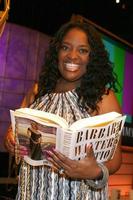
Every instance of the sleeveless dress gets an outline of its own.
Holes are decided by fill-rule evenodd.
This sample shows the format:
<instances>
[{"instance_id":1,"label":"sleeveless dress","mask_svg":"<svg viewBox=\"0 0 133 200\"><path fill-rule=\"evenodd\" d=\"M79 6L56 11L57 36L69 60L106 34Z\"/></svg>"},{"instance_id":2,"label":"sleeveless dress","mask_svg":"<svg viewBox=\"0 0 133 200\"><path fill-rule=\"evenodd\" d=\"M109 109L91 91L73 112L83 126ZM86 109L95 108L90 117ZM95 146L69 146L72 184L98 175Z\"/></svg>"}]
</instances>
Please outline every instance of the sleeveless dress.
<instances>
[{"instance_id":1,"label":"sleeveless dress","mask_svg":"<svg viewBox=\"0 0 133 200\"><path fill-rule=\"evenodd\" d=\"M15 200L108 200L108 188L107 184L104 188L98 190L91 188L85 184L83 180L74 180L70 178L69 179L59 174L54 172L50 167L44 166L31 166L23 160L21 165L19 179L18 188L18 192ZM82 110L78 105L77 101L78 97L74 90L62 93L52 93L50 96L50 101L48 95L43 96L39 104L33 103L31 106L31 108L42 110L62 116L64 118L71 124L75 121L82 118L89 117L89 115L86 110Z\"/></svg>"}]
</instances>

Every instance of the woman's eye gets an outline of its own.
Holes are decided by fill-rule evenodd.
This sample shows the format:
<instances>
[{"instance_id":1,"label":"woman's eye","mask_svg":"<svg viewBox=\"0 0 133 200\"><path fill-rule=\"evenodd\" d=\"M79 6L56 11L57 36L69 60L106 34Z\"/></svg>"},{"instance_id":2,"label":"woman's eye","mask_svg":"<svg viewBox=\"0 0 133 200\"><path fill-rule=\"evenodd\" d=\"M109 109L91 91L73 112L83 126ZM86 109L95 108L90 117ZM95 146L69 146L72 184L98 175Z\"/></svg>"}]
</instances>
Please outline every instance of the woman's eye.
<instances>
[{"instance_id":1,"label":"woman's eye","mask_svg":"<svg viewBox=\"0 0 133 200\"><path fill-rule=\"evenodd\" d=\"M61 48L62 50L67 51L69 49L66 45L62 45Z\"/></svg>"},{"instance_id":2,"label":"woman's eye","mask_svg":"<svg viewBox=\"0 0 133 200\"><path fill-rule=\"evenodd\" d=\"M87 49L81 49L78 51L82 54L88 54L89 52L89 50Z\"/></svg>"}]
</instances>

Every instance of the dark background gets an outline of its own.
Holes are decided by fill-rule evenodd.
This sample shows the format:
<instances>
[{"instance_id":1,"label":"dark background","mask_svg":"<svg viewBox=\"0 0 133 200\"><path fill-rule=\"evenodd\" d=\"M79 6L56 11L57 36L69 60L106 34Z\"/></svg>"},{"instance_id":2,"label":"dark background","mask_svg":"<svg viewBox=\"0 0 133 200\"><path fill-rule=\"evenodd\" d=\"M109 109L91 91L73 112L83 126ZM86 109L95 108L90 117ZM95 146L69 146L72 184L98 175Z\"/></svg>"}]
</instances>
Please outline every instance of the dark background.
<instances>
[{"instance_id":1,"label":"dark background","mask_svg":"<svg viewBox=\"0 0 133 200\"><path fill-rule=\"evenodd\" d=\"M78 14L90 20L100 26L106 29L114 34L130 43L133 43L133 0L121 0L118 5L115 0L47 0L11 0L11 3L8 21L35 29L45 33L49 35L53 35L57 30L60 26L62 24L66 22L71 18L72 14Z\"/></svg>"}]
</instances>

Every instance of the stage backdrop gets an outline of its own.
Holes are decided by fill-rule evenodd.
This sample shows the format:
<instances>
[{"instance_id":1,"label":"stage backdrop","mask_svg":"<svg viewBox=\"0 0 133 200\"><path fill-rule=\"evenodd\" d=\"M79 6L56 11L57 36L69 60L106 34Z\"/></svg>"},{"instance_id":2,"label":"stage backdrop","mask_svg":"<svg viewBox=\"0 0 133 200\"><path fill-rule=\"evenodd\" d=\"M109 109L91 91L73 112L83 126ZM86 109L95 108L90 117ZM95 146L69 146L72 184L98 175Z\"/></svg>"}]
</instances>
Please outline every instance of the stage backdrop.
<instances>
[{"instance_id":1,"label":"stage backdrop","mask_svg":"<svg viewBox=\"0 0 133 200\"><path fill-rule=\"evenodd\" d=\"M37 79L40 68L45 58L44 55L48 45L50 37L49 36L34 30L28 28L13 24L7 23L3 34L0 40L0 151L5 151L3 144L3 139L10 122L9 110L14 109L19 107L24 96L28 90ZM131 88L133 84L133 80L132 76L133 72L133 54L130 49L106 36L103 36L103 40L108 51L109 52L111 61L115 63L115 70L118 75L122 90L118 96L118 99L122 107L123 112L128 115L127 120L132 125L133 107L133 89Z\"/></svg>"},{"instance_id":2,"label":"stage backdrop","mask_svg":"<svg viewBox=\"0 0 133 200\"><path fill-rule=\"evenodd\" d=\"M120 103L121 104L123 113L127 114L128 118L126 119L130 122L132 122L133 110L133 91L132 87L133 81L132 74L133 76L133 50L128 48L128 47L123 45L120 43L110 39L109 37L105 36L103 36L103 40L106 47L109 52L111 61L115 64L115 72L117 73L119 81L121 85L122 89L120 93L117 96Z\"/></svg>"},{"instance_id":3,"label":"stage backdrop","mask_svg":"<svg viewBox=\"0 0 133 200\"><path fill-rule=\"evenodd\" d=\"M0 40L0 151L5 151L3 144L3 139L10 122L9 110L14 109L19 107L24 96L28 90L37 79L39 71L42 65L45 58L44 56L49 42L50 37L49 36L34 30L21 26L15 24L7 23L3 34Z\"/></svg>"}]
</instances>

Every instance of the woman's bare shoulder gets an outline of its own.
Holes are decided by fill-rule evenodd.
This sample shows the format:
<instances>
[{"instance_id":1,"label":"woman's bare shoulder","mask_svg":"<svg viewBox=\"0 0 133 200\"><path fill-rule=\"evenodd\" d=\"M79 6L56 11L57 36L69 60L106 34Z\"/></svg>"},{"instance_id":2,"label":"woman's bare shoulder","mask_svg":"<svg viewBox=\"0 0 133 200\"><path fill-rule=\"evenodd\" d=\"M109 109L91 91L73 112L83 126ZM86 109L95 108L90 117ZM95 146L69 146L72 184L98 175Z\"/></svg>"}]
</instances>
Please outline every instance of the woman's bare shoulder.
<instances>
[{"instance_id":1,"label":"woman's bare shoulder","mask_svg":"<svg viewBox=\"0 0 133 200\"><path fill-rule=\"evenodd\" d=\"M117 98L113 90L110 90L108 94L103 95L102 99L98 104L99 110L99 114L107 113L108 112L115 111L121 113L121 108Z\"/></svg>"},{"instance_id":2,"label":"woman's bare shoulder","mask_svg":"<svg viewBox=\"0 0 133 200\"><path fill-rule=\"evenodd\" d=\"M34 83L34 84L25 96L22 102L21 107L27 107L33 102L38 91L38 83Z\"/></svg>"}]
</instances>

